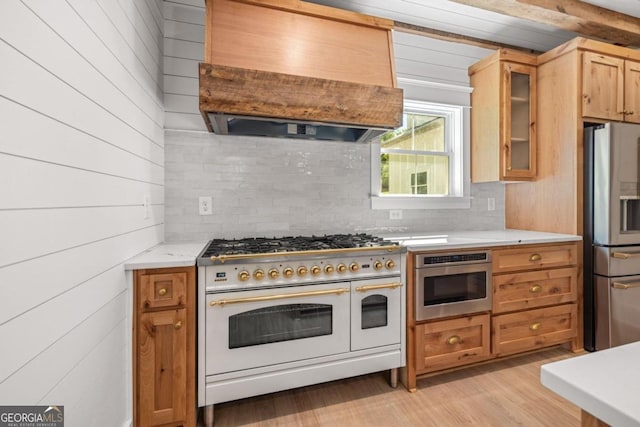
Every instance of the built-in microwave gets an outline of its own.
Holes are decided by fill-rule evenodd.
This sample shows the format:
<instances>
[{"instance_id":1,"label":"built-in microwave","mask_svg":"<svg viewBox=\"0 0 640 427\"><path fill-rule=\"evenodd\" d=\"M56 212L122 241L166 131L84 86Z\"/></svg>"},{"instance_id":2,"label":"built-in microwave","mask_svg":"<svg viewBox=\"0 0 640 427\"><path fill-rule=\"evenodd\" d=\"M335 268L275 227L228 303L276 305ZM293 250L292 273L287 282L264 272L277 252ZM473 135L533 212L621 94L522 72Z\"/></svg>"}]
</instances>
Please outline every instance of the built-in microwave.
<instances>
[{"instance_id":1,"label":"built-in microwave","mask_svg":"<svg viewBox=\"0 0 640 427\"><path fill-rule=\"evenodd\" d=\"M492 302L492 276L491 251L474 251L472 252L456 252L417 254L415 260L415 320L419 321L464 314L468 314L491 310Z\"/></svg>"}]
</instances>

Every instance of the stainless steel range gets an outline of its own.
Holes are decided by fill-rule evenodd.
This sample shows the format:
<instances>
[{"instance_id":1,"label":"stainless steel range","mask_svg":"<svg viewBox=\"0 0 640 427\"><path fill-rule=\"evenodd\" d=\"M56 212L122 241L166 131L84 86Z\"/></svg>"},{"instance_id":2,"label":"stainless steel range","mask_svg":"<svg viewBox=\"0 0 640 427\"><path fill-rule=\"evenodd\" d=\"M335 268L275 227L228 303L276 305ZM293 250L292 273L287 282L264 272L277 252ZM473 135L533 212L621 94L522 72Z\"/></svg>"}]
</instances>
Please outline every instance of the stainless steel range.
<instances>
[{"instance_id":1,"label":"stainless steel range","mask_svg":"<svg viewBox=\"0 0 640 427\"><path fill-rule=\"evenodd\" d=\"M198 258L198 406L205 406L205 425L213 424L213 404L266 393L383 370L391 369L391 385L395 387L397 382L397 368L405 365L405 266L404 251L396 244L367 234L229 240L213 239Z\"/></svg>"}]
</instances>

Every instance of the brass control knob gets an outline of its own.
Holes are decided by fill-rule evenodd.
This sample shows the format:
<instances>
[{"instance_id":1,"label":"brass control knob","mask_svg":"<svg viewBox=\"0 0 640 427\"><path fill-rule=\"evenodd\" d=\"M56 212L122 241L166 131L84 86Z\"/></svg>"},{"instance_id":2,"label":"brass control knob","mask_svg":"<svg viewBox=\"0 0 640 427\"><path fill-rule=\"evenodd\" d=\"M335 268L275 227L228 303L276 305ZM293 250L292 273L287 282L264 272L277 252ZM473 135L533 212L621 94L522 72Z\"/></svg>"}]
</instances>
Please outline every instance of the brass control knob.
<instances>
[{"instance_id":1,"label":"brass control knob","mask_svg":"<svg viewBox=\"0 0 640 427\"><path fill-rule=\"evenodd\" d=\"M297 270L297 275L302 277L306 275L308 271L306 267L304 266L299 266Z\"/></svg>"},{"instance_id":2,"label":"brass control knob","mask_svg":"<svg viewBox=\"0 0 640 427\"><path fill-rule=\"evenodd\" d=\"M339 263L337 267L337 272L340 273L344 273L347 269L346 265L342 263Z\"/></svg>"},{"instance_id":3,"label":"brass control knob","mask_svg":"<svg viewBox=\"0 0 640 427\"><path fill-rule=\"evenodd\" d=\"M240 281L245 281L249 280L250 276L250 274L248 271L244 270L240 272L239 271L238 277Z\"/></svg>"},{"instance_id":4,"label":"brass control knob","mask_svg":"<svg viewBox=\"0 0 640 427\"><path fill-rule=\"evenodd\" d=\"M383 263L381 261L377 260L376 260L373 265L373 266L375 270L379 270L383 268Z\"/></svg>"},{"instance_id":5,"label":"brass control knob","mask_svg":"<svg viewBox=\"0 0 640 427\"><path fill-rule=\"evenodd\" d=\"M285 278L290 278L293 276L294 272L293 268L289 267L288 267L283 270L283 274Z\"/></svg>"},{"instance_id":6,"label":"brass control knob","mask_svg":"<svg viewBox=\"0 0 640 427\"><path fill-rule=\"evenodd\" d=\"M359 265L356 263L354 262L349 265L349 270L352 272L357 272L359 269Z\"/></svg>"},{"instance_id":7,"label":"brass control knob","mask_svg":"<svg viewBox=\"0 0 640 427\"><path fill-rule=\"evenodd\" d=\"M253 275L256 280L261 280L264 278L265 274L263 270L262 269L258 269L254 271Z\"/></svg>"},{"instance_id":8,"label":"brass control knob","mask_svg":"<svg viewBox=\"0 0 640 427\"><path fill-rule=\"evenodd\" d=\"M395 262L392 260L387 260L385 265L387 269L393 269L395 266Z\"/></svg>"},{"instance_id":9,"label":"brass control knob","mask_svg":"<svg viewBox=\"0 0 640 427\"><path fill-rule=\"evenodd\" d=\"M311 271L310 269L312 275L316 276L321 273L321 268L317 266L315 266L311 267Z\"/></svg>"},{"instance_id":10,"label":"brass control knob","mask_svg":"<svg viewBox=\"0 0 640 427\"><path fill-rule=\"evenodd\" d=\"M335 270L333 266L331 265L326 265L324 269L325 273L328 274L332 274Z\"/></svg>"},{"instance_id":11,"label":"brass control knob","mask_svg":"<svg viewBox=\"0 0 640 427\"><path fill-rule=\"evenodd\" d=\"M273 268L268 271L268 275L270 279L275 279L279 277L279 273L277 269Z\"/></svg>"}]
</instances>

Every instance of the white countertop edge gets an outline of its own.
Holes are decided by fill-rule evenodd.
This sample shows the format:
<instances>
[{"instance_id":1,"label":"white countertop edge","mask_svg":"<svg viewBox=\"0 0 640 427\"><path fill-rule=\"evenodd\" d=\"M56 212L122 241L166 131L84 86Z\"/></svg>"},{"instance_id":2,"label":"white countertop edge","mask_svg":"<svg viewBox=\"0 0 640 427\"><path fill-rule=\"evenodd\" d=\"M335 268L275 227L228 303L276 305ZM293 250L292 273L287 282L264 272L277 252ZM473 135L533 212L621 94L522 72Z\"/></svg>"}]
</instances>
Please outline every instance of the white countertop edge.
<instances>
[{"instance_id":1,"label":"white countertop edge","mask_svg":"<svg viewBox=\"0 0 640 427\"><path fill-rule=\"evenodd\" d=\"M637 403L637 398L640 388L638 375L633 368L640 355L640 342L629 344L579 356L573 358L547 364L541 367L540 379L543 385L587 412L610 425L618 427L640 427L640 407ZM625 380L630 382L625 388L624 384Z\"/></svg>"},{"instance_id":2,"label":"white countertop edge","mask_svg":"<svg viewBox=\"0 0 640 427\"><path fill-rule=\"evenodd\" d=\"M165 268L194 266L196 263L196 259L207 243L207 241L197 241L194 242L161 243L131 258L124 263L125 270L134 270L156 268Z\"/></svg>"},{"instance_id":3,"label":"white countertop edge","mask_svg":"<svg viewBox=\"0 0 640 427\"><path fill-rule=\"evenodd\" d=\"M381 236L387 239L397 241L409 251L443 250L503 246L526 244L538 244L559 243L575 241L581 241L582 237L578 235L542 232L523 230L507 229L503 230L469 231L455 231L436 233L412 233Z\"/></svg>"},{"instance_id":4,"label":"white countertop edge","mask_svg":"<svg viewBox=\"0 0 640 427\"><path fill-rule=\"evenodd\" d=\"M523 244L536 244L568 242L581 240L580 236L574 235L507 229L505 230L430 232L422 233L418 232L404 233L399 233L392 235L381 235L381 237L399 242L408 251L444 250L503 246ZM191 266L195 265L197 256L201 253L208 241L179 242L161 243L125 261L124 266L125 270L180 267ZM438 240L443 240L439 243L432 243ZM424 244L426 238L430 243Z\"/></svg>"}]
</instances>

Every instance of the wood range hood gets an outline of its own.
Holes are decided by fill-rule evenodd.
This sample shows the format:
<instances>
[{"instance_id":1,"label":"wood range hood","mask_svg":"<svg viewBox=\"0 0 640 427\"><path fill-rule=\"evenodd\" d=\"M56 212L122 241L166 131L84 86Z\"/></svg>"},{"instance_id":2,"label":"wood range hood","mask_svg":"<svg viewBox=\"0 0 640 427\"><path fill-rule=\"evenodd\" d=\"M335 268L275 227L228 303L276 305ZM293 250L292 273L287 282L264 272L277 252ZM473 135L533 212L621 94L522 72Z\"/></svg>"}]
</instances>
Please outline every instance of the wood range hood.
<instances>
[{"instance_id":1,"label":"wood range hood","mask_svg":"<svg viewBox=\"0 0 640 427\"><path fill-rule=\"evenodd\" d=\"M199 64L199 100L200 110L209 131L220 134L366 142L386 131L401 126L403 109L403 91L396 86L392 40L392 21L297 0L206 0L206 22L204 63Z\"/></svg>"}]
</instances>

